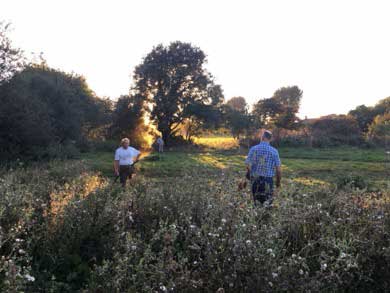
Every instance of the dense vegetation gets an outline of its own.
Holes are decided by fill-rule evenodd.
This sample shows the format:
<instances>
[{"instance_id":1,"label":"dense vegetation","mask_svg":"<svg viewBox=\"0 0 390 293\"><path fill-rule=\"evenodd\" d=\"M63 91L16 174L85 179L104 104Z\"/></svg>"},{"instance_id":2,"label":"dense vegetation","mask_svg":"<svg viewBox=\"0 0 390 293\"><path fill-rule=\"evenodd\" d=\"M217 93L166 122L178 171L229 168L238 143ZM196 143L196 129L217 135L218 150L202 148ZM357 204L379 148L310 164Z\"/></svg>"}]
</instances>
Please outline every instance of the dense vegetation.
<instances>
[{"instance_id":1,"label":"dense vegetation","mask_svg":"<svg viewBox=\"0 0 390 293\"><path fill-rule=\"evenodd\" d=\"M35 291L72 292L85 289L94 292L213 291L223 287L225 291L250 290L262 291L281 290L344 291L389 291L390 236L388 183L386 179L385 158L383 151L344 149L317 150L281 149L285 178L273 209L254 208L249 190L237 191L237 184L243 177L242 163L244 155L232 150L222 150L212 141L212 148L189 152L168 153L161 158L156 155L148 156L139 166L138 176L127 190L123 191L110 179L112 153L87 153L82 161L56 162L28 167L20 166L11 171L2 171L0 184L1 194L0 232L1 246L0 275L2 291Z\"/></svg>"}]
</instances>

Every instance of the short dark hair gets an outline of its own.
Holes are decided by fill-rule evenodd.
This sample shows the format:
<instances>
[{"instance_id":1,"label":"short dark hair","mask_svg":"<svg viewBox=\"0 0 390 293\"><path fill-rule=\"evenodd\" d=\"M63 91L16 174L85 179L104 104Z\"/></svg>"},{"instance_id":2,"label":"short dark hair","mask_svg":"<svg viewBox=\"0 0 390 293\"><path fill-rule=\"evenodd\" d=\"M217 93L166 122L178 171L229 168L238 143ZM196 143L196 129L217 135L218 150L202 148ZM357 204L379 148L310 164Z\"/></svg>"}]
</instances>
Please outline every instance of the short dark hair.
<instances>
[{"instance_id":1,"label":"short dark hair","mask_svg":"<svg viewBox=\"0 0 390 293\"><path fill-rule=\"evenodd\" d=\"M270 131L266 130L266 132L265 130L262 136L264 138L268 140L270 140L272 137L272 133Z\"/></svg>"}]
</instances>

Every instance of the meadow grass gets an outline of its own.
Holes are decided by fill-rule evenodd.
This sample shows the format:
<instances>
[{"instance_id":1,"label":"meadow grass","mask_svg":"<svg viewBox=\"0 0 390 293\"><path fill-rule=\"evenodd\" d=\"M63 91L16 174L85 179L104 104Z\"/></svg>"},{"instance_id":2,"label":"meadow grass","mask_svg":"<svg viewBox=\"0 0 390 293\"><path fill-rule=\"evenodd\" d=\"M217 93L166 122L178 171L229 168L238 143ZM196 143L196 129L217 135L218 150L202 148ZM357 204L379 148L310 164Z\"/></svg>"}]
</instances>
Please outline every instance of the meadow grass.
<instances>
[{"instance_id":1,"label":"meadow grass","mask_svg":"<svg viewBox=\"0 0 390 293\"><path fill-rule=\"evenodd\" d=\"M387 187L390 173L385 151L381 149L375 149L369 150L349 147L323 149L305 148L281 148L279 151L282 163L282 170L285 178L297 179L303 182L309 180L330 184L336 182L338 178L349 175L363 176L368 180L381 187ZM137 167L139 173L150 178L175 177L185 172L201 168L220 172L226 169L232 170L242 174L245 168L245 150L231 149L217 146L214 142L221 138L206 138L202 141L210 142L217 148L213 149L208 147L202 151L191 152L185 151L170 151L163 154L152 153L151 155L144 157ZM113 154L105 152L85 153L82 158L94 169L101 172L106 176L113 176Z\"/></svg>"}]
</instances>

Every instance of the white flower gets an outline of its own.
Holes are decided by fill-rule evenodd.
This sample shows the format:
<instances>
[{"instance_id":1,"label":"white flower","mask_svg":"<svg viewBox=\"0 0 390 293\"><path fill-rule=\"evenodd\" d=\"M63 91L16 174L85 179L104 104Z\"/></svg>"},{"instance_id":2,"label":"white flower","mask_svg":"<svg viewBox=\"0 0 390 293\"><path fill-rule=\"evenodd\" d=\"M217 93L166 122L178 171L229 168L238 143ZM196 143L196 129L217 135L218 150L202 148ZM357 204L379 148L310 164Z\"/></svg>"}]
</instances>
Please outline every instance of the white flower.
<instances>
[{"instance_id":1,"label":"white flower","mask_svg":"<svg viewBox=\"0 0 390 293\"><path fill-rule=\"evenodd\" d=\"M273 251L270 247L268 250L267 248L267 253L272 253Z\"/></svg>"},{"instance_id":2,"label":"white flower","mask_svg":"<svg viewBox=\"0 0 390 293\"><path fill-rule=\"evenodd\" d=\"M251 244L251 240L246 240L246 244L249 245Z\"/></svg>"},{"instance_id":3,"label":"white flower","mask_svg":"<svg viewBox=\"0 0 390 293\"><path fill-rule=\"evenodd\" d=\"M244 223L243 222L242 227L246 227L246 224Z\"/></svg>"},{"instance_id":4,"label":"white flower","mask_svg":"<svg viewBox=\"0 0 390 293\"><path fill-rule=\"evenodd\" d=\"M321 270L326 270L327 266L327 265L328 264L324 263L322 264L321 265Z\"/></svg>"},{"instance_id":5,"label":"white flower","mask_svg":"<svg viewBox=\"0 0 390 293\"><path fill-rule=\"evenodd\" d=\"M191 230L192 229L195 229L197 227L194 225L190 225Z\"/></svg>"},{"instance_id":6,"label":"white flower","mask_svg":"<svg viewBox=\"0 0 390 293\"><path fill-rule=\"evenodd\" d=\"M278 276L278 274L276 273L272 273L273 278L277 278Z\"/></svg>"},{"instance_id":7,"label":"white flower","mask_svg":"<svg viewBox=\"0 0 390 293\"><path fill-rule=\"evenodd\" d=\"M26 253L23 249L19 249L18 253L19 251L19 254L25 254Z\"/></svg>"},{"instance_id":8,"label":"white flower","mask_svg":"<svg viewBox=\"0 0 390 293\"><path fill-rule=\"evenodd\" d=\"M133 251L137 249L137 246L136 245L132 245L131 248Z\"/></svg>"},{"instance_id":9,"label":"white flower","mask_svg":"<svg viewBox=\"0 0 390 293\"><path fill-rule=\"evenodd\" d=\"M346 256L346 255L343 251L340 255L341 258L345 258Z\"/></svg>"},{"instance_id":10,"label":"white flower","mask_svg":"<svg viewBox=\"0 0 390 293\"><path fill-rule=\"evenodd\" d=\"M226 223L228 221L226 219L222 218L221 221L222 223Z\"/></svg>"},{"instance_id":11,"label":"white flower","mask_svg":"<svg viewBox=\"0 0 390 293\"><path fill-rule=\"evenodd\" d=\"M299 272L300 275L303 275L304 273L302 269L300 269Z\"/></svg>"},{"instance_id":12,"label":"white flower","mask_svg":"<svg viewBox=\"0 0 390 293\"><path fill-rule=\"evenodd\" d=\"M292 258L296 258L296 254L292 254Z\"/></svg>"},{"instance_id":13,"label":"white flower","mask_svg":"<svg viewBox=\"0 0 390 293\"><path fill-rule=\"evenodd\" d=\"M160 290L164 291L162 292L167 292L168 291L166 287L162 285L160 286Z\"/></svg>"},{"instance_id":14,"label":"white flower","mask_svg":"<svg viewBox=\"0 0 390 293\"><path fill-rule=\"evenodd\" d=\"M34 282L35 281L35 277L32 276L28 274L26 274L25 277L29 282Z\"/></svg>"},{"instance_id":15,"label":"white flower","mask_svg":"<svg viewBox=\"0 0 390 293\"><path fill-rule=\"evenodd\" d=\"M273 287L273 283L272 282L268 282L269 286L272 287Z\"/></svg>"}]
</instances>

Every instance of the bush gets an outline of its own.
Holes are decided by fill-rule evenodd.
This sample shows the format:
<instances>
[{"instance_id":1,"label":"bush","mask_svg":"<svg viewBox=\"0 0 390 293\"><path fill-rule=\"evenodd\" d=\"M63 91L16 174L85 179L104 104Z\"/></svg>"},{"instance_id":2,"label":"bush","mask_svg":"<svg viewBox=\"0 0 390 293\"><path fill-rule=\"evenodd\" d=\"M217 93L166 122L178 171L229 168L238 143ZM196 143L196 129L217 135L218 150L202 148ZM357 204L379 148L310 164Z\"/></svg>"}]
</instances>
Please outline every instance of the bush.
<instances>
[{"instance_id":1,"label":"bush","mask_svg":"<svg viewBox=\"0 0 390 293\"><path fill-rule=\"evenodd\" d=\"M339 189L345 188L360 189L365 189L369 187L369 183L367 179L365 177L357 175L345 175L347 176L343 176L339 177L336 184Z\"/></svg>"}]
</instances>

